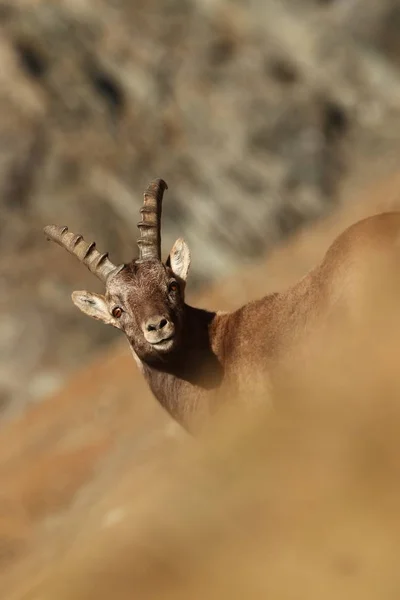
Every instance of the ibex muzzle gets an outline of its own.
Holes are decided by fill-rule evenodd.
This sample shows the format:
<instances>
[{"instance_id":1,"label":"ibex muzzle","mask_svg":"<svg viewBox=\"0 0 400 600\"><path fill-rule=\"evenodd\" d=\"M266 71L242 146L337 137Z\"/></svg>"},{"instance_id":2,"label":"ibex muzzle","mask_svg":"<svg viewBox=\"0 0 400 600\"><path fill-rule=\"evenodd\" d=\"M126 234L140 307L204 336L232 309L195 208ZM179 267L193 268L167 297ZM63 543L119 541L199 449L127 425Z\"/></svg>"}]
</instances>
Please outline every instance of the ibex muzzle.
<instances>
[{"instance_id":1,"label":"ibex muzzle","mask_svg":"<svg viewBox=\"0 0 400 600\"><path fill-rule=\"evenodd\" d=\"M175 333L175 326L171 319L166 316L157 315L144 322L143 327L144 336L146 339L152 346L157 348L170 349L173 345Z\"/></svg>"}]
</instances>

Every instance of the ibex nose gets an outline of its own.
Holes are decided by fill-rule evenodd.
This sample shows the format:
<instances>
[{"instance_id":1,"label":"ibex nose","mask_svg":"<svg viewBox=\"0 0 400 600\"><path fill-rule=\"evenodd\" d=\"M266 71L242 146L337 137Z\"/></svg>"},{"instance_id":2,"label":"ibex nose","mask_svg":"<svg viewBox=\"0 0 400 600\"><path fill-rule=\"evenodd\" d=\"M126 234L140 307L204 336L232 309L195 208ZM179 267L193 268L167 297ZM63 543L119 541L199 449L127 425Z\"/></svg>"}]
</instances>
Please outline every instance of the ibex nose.
<instances>
[{"instance_id":1,"label":"ibex nose","mask_svg":"<svg viewBox=\"0 0 400 600\"><path fill-rule=\"evenodd\" d=\"M146 324L146 329L148 332L153 331L157 331L161 330L168 324L168 320L164 317L157 317L150 319Z\"/></svg>"}]
</instances>

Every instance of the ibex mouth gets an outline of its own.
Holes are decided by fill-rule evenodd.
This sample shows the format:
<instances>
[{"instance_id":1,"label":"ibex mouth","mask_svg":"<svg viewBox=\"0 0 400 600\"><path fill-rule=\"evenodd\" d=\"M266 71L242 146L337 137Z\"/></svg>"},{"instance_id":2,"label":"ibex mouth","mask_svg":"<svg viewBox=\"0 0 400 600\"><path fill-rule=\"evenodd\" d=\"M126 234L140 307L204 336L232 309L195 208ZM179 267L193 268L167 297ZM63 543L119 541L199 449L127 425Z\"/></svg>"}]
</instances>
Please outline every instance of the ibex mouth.
<instances>
[{"instance_id":1,"label":"ibex mouth","mask_svg":"<svg viewBox=\"0 0 400 600\"><path fill-rule=\"evenodd\" d=\"M160 340L156 342L152 342L151 344L153 348L165 350L171 349L169 348L172 347L174 339L174 334L173 334L168 337Z\"/></svg>"}]
</instances>

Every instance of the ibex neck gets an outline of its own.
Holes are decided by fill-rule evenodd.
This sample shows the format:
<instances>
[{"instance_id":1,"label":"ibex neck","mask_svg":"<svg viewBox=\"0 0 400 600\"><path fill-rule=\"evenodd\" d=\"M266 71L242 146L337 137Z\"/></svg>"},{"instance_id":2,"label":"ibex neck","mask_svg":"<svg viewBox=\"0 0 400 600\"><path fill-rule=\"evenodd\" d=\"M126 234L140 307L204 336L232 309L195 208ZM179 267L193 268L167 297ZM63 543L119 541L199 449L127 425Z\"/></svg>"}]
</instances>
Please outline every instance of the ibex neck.
<instances>
[{"instance_id":1,"label":"ibex neck","mask_svg":"<svg viewBox=\"0 0 400 600\"><path fill-rule=\"evenodd\" d=\"M190 420L190 415L195 413L209 412L210 392L217 389L222 382L223 370L219 360L213 350L213 335L217 314L185 305L185 310L183 330L183 338L178 351L165 362L161 362L156 365L142 364L144 374L153 393L162 406L168 410L172 416L183 424Z\"/></svg>"},{"instance_id":2,"label":"ibex neck","mask_svg":"<svg viewBox=\"0 0 400 600\"><path fill-rule=\"evenodd\" d=\"M212 347L212 336L213 324L216 317L216 313L195 308L185 304L183 331L183 336L176 352L172 355L168 357L166 361L161 361L156 364L148 364L144 366L150 369L169 374L196 385L200 385L205 375L204 369L208 370L208 376L212 375L215 370L219 365L217 358L213 352ZM206 386L212 385L202 382Z\"/></svg>"}]
</instances>

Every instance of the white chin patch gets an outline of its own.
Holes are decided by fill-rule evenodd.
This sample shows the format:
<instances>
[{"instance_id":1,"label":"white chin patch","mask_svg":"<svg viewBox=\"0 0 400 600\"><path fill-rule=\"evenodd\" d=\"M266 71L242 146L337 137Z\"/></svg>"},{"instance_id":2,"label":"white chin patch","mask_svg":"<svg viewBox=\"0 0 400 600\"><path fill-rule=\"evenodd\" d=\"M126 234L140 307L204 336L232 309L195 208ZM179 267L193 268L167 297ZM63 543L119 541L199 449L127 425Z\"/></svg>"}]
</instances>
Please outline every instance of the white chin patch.
<instances>
[{"instance_id":1,"label":"white chin patch","mask_svg":"<svg viewBox=\"0 0 400 600\"><path fill-rule=\"evenodd\" d=\"M157 343L154 343L150 345L157 350L166 351L170 350L172 348L174 341L173 337L172 339L163 340Z\"/></svg>"}]
</instances>

